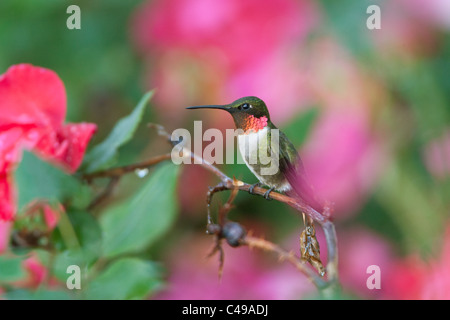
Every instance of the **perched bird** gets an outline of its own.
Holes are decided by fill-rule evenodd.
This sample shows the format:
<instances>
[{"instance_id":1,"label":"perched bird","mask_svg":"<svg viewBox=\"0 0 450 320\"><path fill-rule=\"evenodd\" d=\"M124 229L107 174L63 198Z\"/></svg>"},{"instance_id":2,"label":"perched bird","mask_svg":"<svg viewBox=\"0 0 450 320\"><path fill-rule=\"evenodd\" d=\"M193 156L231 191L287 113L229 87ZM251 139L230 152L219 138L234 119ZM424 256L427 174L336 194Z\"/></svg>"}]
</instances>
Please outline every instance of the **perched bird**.
<instances>
[{"instance_id":1,"label":"perched bird","mask_svg":"<svg viewBox=\"0 0 450 320\"><path fill-rule=\"evenodd\" d=\"M186 109L218 109L227 111L233 118L237 129L242 129L238 131L238 142L241 155L246 164L253 174L258 178L259 182L255 184L250 188L249 192L253 193L255 185L267 185L269 189L264 196L266 199L270 199L270 192L274 190L287 193L287 195L299 197L307 204L316 210L322 212L322 206L316 199L312 189L307 180L303 164L299 156L295 147L285 134L274 125L271 121L269 112L266 105L263 100L253 96L247 96L239 99L227 105L210 105L189 107Z\"/></svg>"}]
</instances>

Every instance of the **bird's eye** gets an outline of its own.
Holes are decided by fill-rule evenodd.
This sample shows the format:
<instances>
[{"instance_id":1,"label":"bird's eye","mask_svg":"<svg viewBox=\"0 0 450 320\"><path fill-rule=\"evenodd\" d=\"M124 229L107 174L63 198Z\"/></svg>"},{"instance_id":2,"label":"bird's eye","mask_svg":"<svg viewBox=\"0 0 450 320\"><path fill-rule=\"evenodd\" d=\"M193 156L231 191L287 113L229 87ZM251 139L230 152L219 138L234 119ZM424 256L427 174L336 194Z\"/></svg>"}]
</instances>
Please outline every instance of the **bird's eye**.
<instances>
[{"instance_id":1,"label":"bird's eye","mask_svg":"<svg viewBox=\"0 0 450 320\"><path fill-rule=\"evenodd\" d=\"M246 110L250 108L250 104L246 103L245 103L243 104L242 105L242 109Z\"/></svg>"}]
</instances>

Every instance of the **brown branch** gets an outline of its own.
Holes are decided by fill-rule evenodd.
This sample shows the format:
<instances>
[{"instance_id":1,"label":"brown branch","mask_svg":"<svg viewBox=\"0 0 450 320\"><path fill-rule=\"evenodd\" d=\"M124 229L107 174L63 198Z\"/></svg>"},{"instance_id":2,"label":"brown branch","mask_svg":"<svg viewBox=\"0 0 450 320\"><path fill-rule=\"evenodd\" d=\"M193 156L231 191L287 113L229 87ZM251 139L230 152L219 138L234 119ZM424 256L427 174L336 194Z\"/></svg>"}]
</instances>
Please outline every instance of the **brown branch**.
<instances>
[{"instance_id":1,"label":"brown branch","mask_svg":"<svg viewBox=\"0 0 450 320\"><path fill-rule=\"evenodd\" d=\"M315 271L310 268L298 257L292 252L288 252L277 245L269 241L259 238L251 236L247 236L241 240L241 244L249 246L251 248L258 248L267 251L273 252L277 254L280 261L287 261L294 265L299 271L305 274L310 281L315 284L318 289L325 289L329 284L321 278Z\"/></svg>"},{"instance_id":2,"label":"brown branch","mask_svg":"<svg viewBox=\"0 0 450 320\"><path fill-rule=\"evenodd\" d=\"M195 154L185 147L179 146L180 150L186 158L190 158L195 161L193 162L203 167L214 174L222 181L232 182L233 180L212 164L210 162ZM180 143L172 140L170 136L162 125L152 123L148 123L148 127L156 129L158 135L166 139L167 142L174 146L176 146Z\"/></svg>"},{"instance_id":3,"label":"brown branch","mask_svg":"<svg viewBox=\"0 0 450 320\"><path fill-rule=\"evenodd\" d=\"M86 210L91 210L106 199L112 192L117 185L121 177L126 174L139 170L146 169L163 161L171 159L171 154L169 153L167 154L159 155L139 163L117 167L112 168L91 173L84 174L81 178L90 183L97 178L108 178L110 179L107 185L91 202L88 206Z\"/></svg>"},{"instance_id":4,"label":"brown branch","mask_svg":"<svg viewBox=\"0 0 450 320\"><path fill-rule=\"evenodd\" d=\"M171 159L171 154L169 153L167 154L159 155L142 162L124 166L111 168L104 170L91 173L85 174L81 177L89 182L90 181L96 178L113 177L119 177L128 173L133 172L140 169L145 169L157 164L163 161Z\"/></svg>"},{"instance_id":5,"label":"brown branch","mask_svg":"<svg viewBox=\"0 0 450 320\"><path fill-rule=\"evenodd\" d=\"M224 184L222 181L221 183L220 183L214 187L210 187L208 192L207 195L207 201L206 199L207 205L207 225L209 225L213 224L213 220L212 220L210 208L212 200L213 195L218 192L226 190L228 190L228 189Z\"/></svg>"},{"instance_id":6,"label":"brown branch","mask_svg":"<svg viewBox=\"0 0 450 320\"><path fill-rule=\"evenodd\" d=\"M216 235L215 241L215 245L211 251L206 257L211 257L217 252L219 252L219 269L218 271L219 275L219 279L221 279L223 271L224 261L224 251L222 247L222 239L224 238L222 233L223 229L222 226L224 226L226 221L226 217L227 213L231 210L232 206L232 201L233 203L238 191L235 187L232 192L227 201L219 210L219 225L212 224L212 219L209 212L210 202L208 202L208 222L207 229L208 233ZM210 195L211 189L208 193L208 199L211 200Z\"/></svg>"}]
</instances>

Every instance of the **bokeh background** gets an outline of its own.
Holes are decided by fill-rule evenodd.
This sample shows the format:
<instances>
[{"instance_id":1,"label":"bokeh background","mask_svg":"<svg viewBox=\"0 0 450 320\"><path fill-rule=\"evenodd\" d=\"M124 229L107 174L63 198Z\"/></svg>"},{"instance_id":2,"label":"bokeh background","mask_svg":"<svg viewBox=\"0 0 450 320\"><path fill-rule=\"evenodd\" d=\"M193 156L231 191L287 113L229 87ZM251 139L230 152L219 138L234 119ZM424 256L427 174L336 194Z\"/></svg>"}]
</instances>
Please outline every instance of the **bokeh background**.
<instances>
[{"instance_id":1,"label":"bokeh background","mask_svg":"<svg viewBox=\"0 0 450 320\"><path fill-rule=\"evenodd\" d=\"M232 0L219 2L210 0L86 1L69 2L52 0L26 1L2 0L0 4L0 74L12 65L26 62L56 71L67 90L67 121L97 123L98 131L90 145L94 146L105 138L118 120L130 113L146 91L156 88L156 92L133 139L120 149L117 165L133 163L171 150L145 123L152 122L163 124L167 129L192 128L194 120L203 120L203 128L233 128L232 119L214 111L197 112L184 110L189 105L228 103L242 96L255 95L266 101L274 123L286 133L298 147L313 185L334 207L333 216L338 236L340 278L343 290L339 298L374 299L450 299L450 61L450 2L446 0L343 1L323 0ZM198 166L186 165L177 172L174 217L164 227L164 231L137 251L104 257L101 252L88 265L89 277L83 278L83 287L95 282L88 294L65 289L65 274L54 265L59 256L72 254L67 250L46 250L39 246L23 248L12 245L10 238L22 226L0 227L0 294L4 298L74 298L231 299L299 299L319 297L317 291L301 273L269 254L246 248L232 249L226 246L223 278L218 281L218 257L205 258L215 243L205 232L206 212L205 199L208 186L217 184L216 178ZM230 218L257 234L298 253L302 219L287 206L242 193L237 196ZM106 242L103 227L112 220L101 216L121 209L120 203L140 191L145 179L132 175L123 178L113 194L96 210L81 213L92 218L76 220L82 224L98 224L99 231L92 239ZM119 259L144 259L151 263L152 285L137 288L115 262ZM244 165L222 165L222 169L229 175L250 183L257 182ZM381 30L368 30L366 8L373 3L381 7ZM76 3L81 9L81 30L68 30L66 7ZM369 265L379 265L381 272L381 289L369 290L366 285ZM159 170L160 190L171 183L172 173ZM166 207L148 206L148 214ZM30 185L18 183L19 193ZM150 281L148 273L136 282ZM158 220L150 221L158 229ZM215 209L220 202L220 195L215 202ZM68 206L68 215L75 215Z\"/></svg>"}]
</instances>

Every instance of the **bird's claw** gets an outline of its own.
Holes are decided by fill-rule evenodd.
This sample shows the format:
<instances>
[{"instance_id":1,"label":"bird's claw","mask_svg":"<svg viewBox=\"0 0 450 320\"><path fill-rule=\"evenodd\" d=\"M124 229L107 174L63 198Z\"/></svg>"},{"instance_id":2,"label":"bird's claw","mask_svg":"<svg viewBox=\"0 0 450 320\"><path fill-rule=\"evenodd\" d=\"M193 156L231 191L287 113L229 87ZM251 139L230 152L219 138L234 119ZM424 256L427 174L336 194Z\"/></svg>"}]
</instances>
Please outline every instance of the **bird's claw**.
<instances>
[{"instance_id":1,"label":"bird's claw","mask_svg":"<svg viewBox=\"0 0 450 320\"><path fill-rule=\"evenodd\" d=\"M264 193L264 197L265 199L270 201L274 199L270 197L270 193L276 188L272 187L269 190Z\"/></svg>"},{"instance_id":2,"label":"bird's claw","mask_svg":"<svg viewBox=\"0 0 450 320\"><path fill-rule=\"evenodd\" d=\"M256 183L250 186L248 190L249 193L253 195L254 195L254 188L258 186L258 188L261 184L259 182L257 183Z\"/></svg>"}]
</instances>

